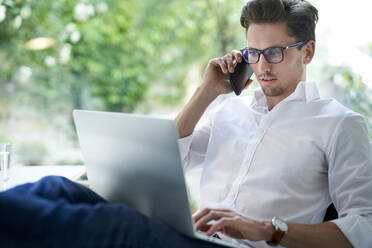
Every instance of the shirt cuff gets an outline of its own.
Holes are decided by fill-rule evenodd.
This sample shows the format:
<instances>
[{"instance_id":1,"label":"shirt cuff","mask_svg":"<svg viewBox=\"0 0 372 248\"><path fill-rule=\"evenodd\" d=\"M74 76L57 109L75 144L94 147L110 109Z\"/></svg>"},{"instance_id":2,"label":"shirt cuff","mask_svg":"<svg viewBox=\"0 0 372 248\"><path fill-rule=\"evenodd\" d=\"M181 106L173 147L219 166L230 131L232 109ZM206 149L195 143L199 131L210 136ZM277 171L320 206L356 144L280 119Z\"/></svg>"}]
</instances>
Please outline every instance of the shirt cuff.
<instances>
[{"instance_id":1,"label":"shirt cuff","mask_svg":"<svg viewBox=\"0 0 372 248\"><path fill-rule=\"evenodd\" d=\"M372 227L372 218L369 216L350 215L330 221L335 223L343 233L352 245L354 247L372 247L372 237L371 233Z\"/></svg>"},{"instance_id":2,"label":"shirt cuff","mask_svg":"<svg viewBox=\"0 0 372 248\"><path fill-rule=\"evenodd\" d=\"M191 144L192 140L192 134L190 135L180 139L178 139L179 148L180 152L181 160L184 161L190 149Z\"/></svg>"}]
</instances>

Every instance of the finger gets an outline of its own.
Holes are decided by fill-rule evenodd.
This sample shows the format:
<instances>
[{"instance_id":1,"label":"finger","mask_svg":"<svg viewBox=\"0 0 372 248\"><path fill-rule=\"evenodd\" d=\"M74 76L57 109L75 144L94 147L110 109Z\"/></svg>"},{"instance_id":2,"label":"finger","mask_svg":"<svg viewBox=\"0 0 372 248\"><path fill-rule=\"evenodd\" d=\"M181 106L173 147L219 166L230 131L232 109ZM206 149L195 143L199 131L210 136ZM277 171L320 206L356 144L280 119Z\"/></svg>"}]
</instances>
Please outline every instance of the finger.
<instances>
[{"instance_id":1,"label":"finger","mask_svg":"<svg viewBox=\"0 0 372 248\"><path fill-rule=\"evenodd\" d=\"M242 62L242 53L240 51L236 50L232 50L231 54L232 54L233 59L237 61L238 63Z\"/></svg>"},{"instance_id":2,"label":"finger","mask_svg":"<svg viewBox=\"0 0 372 248\"><path fill-rule=\"evenodd\" d=\"M220 218L227 217L231 217L235 216L231 213L219 211L214 210L212 211L202 217L197 221L195 223L195 227L198 231L199 230L205 229L205 225L209 223L210 221L215 220L219 220Z\"/></svg>"},{"instance_id":3,"label":"finger","mask_svg":"<svg viewBox=\"0 0 372 248\"><path fill-rule=\"evenodd\" d=\"M205 231L209 229L207 226L210 226L215 223L213 222L215 221L222 217L218 215L213 212L211 212L201 218L197 221L196 221L194 225L196 230Z\"/></svg>"},{"instance_id":4,"label":"finger","mask_svg":"<svg viewBox=\"0 0 372 248\"><path fill-rule=\"evenodd\" d=\"M224 217L212 225L210 227L206 233L206 234L210 236L217 232L222 232L223 234L223 230L226 228L235 228L234 225L234 218L228 217Z\"/></svg>"},{"instance_id":5,"label":"finger","mask_svg":"<svg viewBox=\"0 0 372 248\"><path fill-rule=\"evenodd\" d=\"M197 213L193 215L193 218L194 222L198 221L200 218L209 213L210 210L211 212L211 209L209 208L206 208L202 209L203 210L197 212Z\"/></svg>"},{"instance_id":6,"label":"finger","mask_svg":"<svg viewBox=\"0 0 372 248\"><path fill-rule=\"evenodd\" d=\"M233 59L231 54L228 54L224 56L223 59L225 63L227 66L229 73L233 73L234 71L234 64Z\"/></svg>"},{"instance_id":7,"label":"finger","mask_svg":"<svg viewBox=\"0 0 372 248\"><path fill-rule=\"evenodd\" d=\"M219 218L219 214L217 210L208 209L204 209L199 215L195 217L195 225L196 227L200 227L208 223L209 221L218 219Z\"/></svg>"},{"instance_id":8,"label":"finger","mask_svg":"<svg viewBox=\"0 0 372 248\"><path fill-rule=\"evenodd\" d=\"M221 58L219 58L216 62L224 74L227 74L228 72L228 67L225 61Z\"/></svg>"},{"instance_id":9,"label":"finger","mask_svg":"<svg viewBox=\"0 0 372 248\"><path fill-rule=\"evenodd\" d=\"M205 215L206 215L211 211L228 212L232 213L232 210L228 209L217 209L209 208L205 208L197 212L193 215L194 222L198 221L199 219Z\"/></svg>"},{"instance_id":10,"label":"finger","mask_svg":"<svg viewBox=\"0 0 372 248\"><path fill-rule=\"evenodd\" d=\"M204 226L199 229L199 231L205 232L206 233L211 227L211 225L209 224L205 224Z\"/></svg>"},{"instance_id":11,"label":"finger","mask_svg":"<svg viewBox=\"0 0 372 248\"><path fill-rule=\"evenodd\" d=\"M227 67L225 63L222 59L223 58L215 58L211 60L210 60L209 64L213 65L213 66L222 71L222 73L227 74L228 72L228 71Z\"/></svg>"}]
</instances>

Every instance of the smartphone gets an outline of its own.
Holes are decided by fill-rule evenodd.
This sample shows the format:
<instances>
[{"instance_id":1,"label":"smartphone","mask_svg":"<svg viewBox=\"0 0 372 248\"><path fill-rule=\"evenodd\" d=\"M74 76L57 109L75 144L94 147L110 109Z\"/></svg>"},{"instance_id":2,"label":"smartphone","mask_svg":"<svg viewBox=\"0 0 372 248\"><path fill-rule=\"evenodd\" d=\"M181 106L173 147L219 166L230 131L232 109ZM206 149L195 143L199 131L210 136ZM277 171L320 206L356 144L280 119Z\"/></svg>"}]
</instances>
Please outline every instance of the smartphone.
<instances>
[{"instance_id":1,"label":"smartphone","mask_svg":"<svg viewBox=\"0 0 372 248\"><path fill-rule=\"evenodd\" d=\"M229 78L230 85L237 96L241 94L241 93L245 87L248 80L252 76L253 72L253 70L249 65L243 58L241 62L236 64L234 68L234 73L230 73Z\"/></svg>"}]
</instances>

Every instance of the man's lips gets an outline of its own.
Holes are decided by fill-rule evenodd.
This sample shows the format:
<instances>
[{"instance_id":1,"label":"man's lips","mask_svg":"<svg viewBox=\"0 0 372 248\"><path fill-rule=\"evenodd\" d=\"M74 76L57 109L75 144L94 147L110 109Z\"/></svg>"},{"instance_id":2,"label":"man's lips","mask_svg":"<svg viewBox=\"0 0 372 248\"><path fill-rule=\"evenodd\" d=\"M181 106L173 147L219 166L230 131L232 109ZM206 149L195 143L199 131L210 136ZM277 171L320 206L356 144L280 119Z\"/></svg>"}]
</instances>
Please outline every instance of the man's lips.
<instances>
[{"instance_id":1,"label":"man's lips","mask_svg":"<svg viewBox=\"0 0 372 248\"><path fill-rule=\"evenodd\" d=\"M259 81L264 84L270 84L275 83L277 79L275 78L260 78Z\"/></svg>"}]
</instances>

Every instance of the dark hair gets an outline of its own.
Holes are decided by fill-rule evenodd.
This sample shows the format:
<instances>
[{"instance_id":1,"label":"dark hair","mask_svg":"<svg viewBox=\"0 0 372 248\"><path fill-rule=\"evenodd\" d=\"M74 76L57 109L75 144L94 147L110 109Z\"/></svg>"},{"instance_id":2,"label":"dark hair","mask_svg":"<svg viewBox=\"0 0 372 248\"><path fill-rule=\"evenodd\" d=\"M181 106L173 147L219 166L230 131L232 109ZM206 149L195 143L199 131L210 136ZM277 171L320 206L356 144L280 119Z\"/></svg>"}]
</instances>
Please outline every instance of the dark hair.
<instances>
[{"instance_id":1,"label":"dark hair","mask_svg":"<svg viewBox=\"0 0 372 248\"><path fill-rule=\"evenodd\" d=\"M253 1L248 1L242 10L240 21L242 26L247 30L250 24L255 23L270 23L285 22L287 26L288 35L296 38L296 42L314 40L315 42L315 27L318 20L318 10L311 4L304 0L251 0Z\"/></svg>"}]
</instances>

